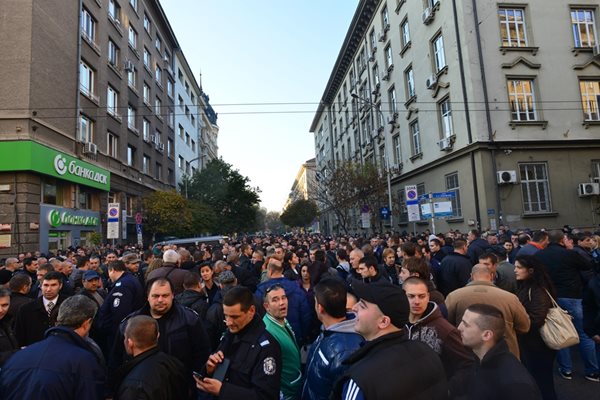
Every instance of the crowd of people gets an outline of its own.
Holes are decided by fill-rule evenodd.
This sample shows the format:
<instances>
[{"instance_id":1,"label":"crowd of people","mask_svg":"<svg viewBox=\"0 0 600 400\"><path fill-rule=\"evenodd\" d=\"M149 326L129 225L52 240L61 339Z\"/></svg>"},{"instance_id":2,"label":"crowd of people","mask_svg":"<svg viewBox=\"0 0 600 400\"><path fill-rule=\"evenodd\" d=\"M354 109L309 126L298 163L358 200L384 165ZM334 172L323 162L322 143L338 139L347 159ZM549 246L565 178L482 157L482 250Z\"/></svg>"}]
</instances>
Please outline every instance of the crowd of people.
<instances>
[{"instance_id":1,"label":"crowd of people","mask_svg":"<svg viewBox=\"0 0 600 400\"><path fill-rule=\"evenodd\" d=\"M600 237L584 230L514 231L503 225L498 231L410 235L388 234L369 238L299 234L243 237L212 246L204 244L183 249L168 245L143 249L133 246L103 246L95 248L75 248L53 254L23 253L2 260L0 270L0 399L288 399L316 400L325 399L556 399L554 372L567 381L576 373L595 383L600 381ZM570 348L553 351L539 333L554 300L573 317L585 370L574 372Z\"/></svg>"}]
</instances>

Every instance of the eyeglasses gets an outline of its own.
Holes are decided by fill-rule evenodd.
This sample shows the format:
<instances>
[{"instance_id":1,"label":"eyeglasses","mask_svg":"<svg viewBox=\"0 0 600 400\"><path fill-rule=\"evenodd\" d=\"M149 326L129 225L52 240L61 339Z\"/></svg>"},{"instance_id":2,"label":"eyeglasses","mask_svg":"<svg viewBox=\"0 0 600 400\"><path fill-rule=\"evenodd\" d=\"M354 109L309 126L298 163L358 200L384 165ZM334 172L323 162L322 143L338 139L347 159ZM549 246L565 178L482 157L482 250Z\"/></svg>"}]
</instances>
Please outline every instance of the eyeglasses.
<instances>
[{"instance_id":1,"label":"eyeglasses","mask_svg":"<svg viewBox=\"0 0 600 400\"><path fill-rule=\"evenodd\" d=\"M265 293L267 294L274 290L284 289L282 285L278 284L274 284L272 285L266 289Z\"/></svg>"}]
</instances>

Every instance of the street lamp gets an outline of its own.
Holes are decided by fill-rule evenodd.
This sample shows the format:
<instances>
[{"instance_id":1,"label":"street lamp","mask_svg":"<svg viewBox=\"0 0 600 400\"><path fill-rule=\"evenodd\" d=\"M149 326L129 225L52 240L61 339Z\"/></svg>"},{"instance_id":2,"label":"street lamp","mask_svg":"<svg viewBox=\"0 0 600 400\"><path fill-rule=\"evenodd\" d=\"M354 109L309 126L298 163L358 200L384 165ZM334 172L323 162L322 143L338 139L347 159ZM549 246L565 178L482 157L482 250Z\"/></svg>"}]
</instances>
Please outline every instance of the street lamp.
<instances>
[{"instance_id":1,"label":"street lamp","mask_svg":"<svg viewBox=\"0 0 600 400\"><path fill-rule=\"evenodd\" d=\"M184 182L185 190L185 194L186 200L188 197L188 182L189 178L187 176ZM200 156L198 156L189 161L191 168L191 163L200 159Z\"/></svg>"},{"instance_id":2,"label":"street lamp","mask_svg":"<svg viewBox=\"0 0 600 400\"><path fill-rule=\"evenodd\" d=\"M389 161L387 153L388 147L386 146L384 157L386 172L388 192L388 206L390 214L390 223L392 231L394 230L393 217L392 196L391 189L391 185L390 168ZM370 99L366 99L359 96L355 93L352 93L351 96L356 99L368 105L371 109L375 109L379 114L381 118L382 123L386 124L385 123L384 115L381 109L374 103ZM385 129L385 124L384 126L384 140L386 140Z\"/></svg>"}]
</instances>

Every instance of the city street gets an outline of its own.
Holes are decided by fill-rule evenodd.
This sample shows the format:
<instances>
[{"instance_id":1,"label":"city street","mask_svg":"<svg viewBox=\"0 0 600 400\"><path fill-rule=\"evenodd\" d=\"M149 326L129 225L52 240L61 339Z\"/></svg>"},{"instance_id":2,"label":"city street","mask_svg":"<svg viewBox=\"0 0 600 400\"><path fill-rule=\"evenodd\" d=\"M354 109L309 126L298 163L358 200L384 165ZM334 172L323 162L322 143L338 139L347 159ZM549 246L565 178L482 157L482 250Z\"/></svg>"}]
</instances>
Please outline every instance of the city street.
<instances>
[{"instance_id":1,"label":"city street","mask_svg":"<svg viewBox=\"0 0 600 400\"><path fill-rule=\"evenodd\" d=\"M572 352L572 357L574 368L572 380L566 380L560 377L557 371L556 361L554 367L555 374L554 377L554 381L557 394L558 400L600 400L600 383L588 381L584 378L583 369L583 365L578 351L575 348Z\"/></svg>"}]
</instances>

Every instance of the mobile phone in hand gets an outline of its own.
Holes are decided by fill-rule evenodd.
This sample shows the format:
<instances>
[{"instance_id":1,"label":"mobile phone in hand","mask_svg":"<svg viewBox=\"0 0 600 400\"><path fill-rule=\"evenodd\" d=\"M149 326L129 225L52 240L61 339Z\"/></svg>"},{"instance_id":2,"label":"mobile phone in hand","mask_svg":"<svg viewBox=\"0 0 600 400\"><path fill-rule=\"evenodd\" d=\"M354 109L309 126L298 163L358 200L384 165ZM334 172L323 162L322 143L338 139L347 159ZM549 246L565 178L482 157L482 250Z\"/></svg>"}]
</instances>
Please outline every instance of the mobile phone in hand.
<instances>
[{"instance_id":1,"label":"mobile phone in hand","mask_svg":"<svg viewBox=\"0 0 600 400\"><path fill-rule=\"evenodd\" d=\"M202 380L204 380L205 376L201 374L202 373L196 371L192 371L193 375L199 379Z\"/></svg>"}]
</instances>

